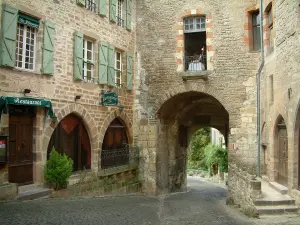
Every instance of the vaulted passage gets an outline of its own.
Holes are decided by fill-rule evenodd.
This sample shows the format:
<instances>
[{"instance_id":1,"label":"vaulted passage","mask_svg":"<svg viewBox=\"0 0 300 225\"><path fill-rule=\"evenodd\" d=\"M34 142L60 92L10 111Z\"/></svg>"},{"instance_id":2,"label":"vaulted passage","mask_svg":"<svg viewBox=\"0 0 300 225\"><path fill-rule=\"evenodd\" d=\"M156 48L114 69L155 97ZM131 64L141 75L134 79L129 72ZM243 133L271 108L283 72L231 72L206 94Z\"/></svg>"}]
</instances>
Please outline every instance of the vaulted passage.
<instances>
[{"instance_id":1,"label":"vaulted passage","mask_svg":"<svg viewBox=\"0 0 300 225\"><path fill-rule=\"evenodd\" d=\"M49 160L50 153L53 147L55 147L56 151L60 152L65 154L73 160L73 171L76 171L86 169L91 169L91 149L89 137L86 129L81 119L75 115L71 114L62 119L56 128L52 135L48 148L47 156Z\"/></svg>"},{"instance_id":2,"label":"vaulted passage","mask_svg":"<svg viewBox=\"0 0 300 225\"><path fill-rule=\"evenodd\" d=\"M222 104L212 96L198 92L187 92L172 97L163 104L158 113L160 120L160 134L158 138L157 173L157 187L159 192L174 192L186 190L186 179L187 157L187 152L188 144L192 136L199 128L208 127L212 127L217 129L224 135L226 146L228 143L229 116Z\"/></svg>"}]
</instances>

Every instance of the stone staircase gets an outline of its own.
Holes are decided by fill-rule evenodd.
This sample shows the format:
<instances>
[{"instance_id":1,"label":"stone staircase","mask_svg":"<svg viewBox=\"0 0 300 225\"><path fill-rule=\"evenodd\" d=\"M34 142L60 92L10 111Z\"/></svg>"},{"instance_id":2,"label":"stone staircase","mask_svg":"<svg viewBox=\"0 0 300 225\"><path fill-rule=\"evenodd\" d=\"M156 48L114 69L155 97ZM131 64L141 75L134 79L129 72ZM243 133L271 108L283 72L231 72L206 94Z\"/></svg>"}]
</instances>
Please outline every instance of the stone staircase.
<instances>
[{"instance_id":1,"label":"stone staircase","mask_svg":"<svg viewBox=\"0 0 300 225\"><path fill-rule=\"evenodd\" d=\"M52 190L50 189L44 188L40 186L37 184L31 184L29 185L19 186L18 189L18 194L15 199L18 200L32 200L42 198L48 198L52 192Z\"/></svg>"},{"instance_id":2,"label":"stone staircase","mask_svg":"<svg viewBox=\"0 0 300 225\"><path fill-rule=\"evenodd\" d=\"M262 192L261 197L255 200L254 202L256 209L261 217L262 216L276 215L287 214L298 214L299 209L295 204L295 200L291 198L291 197L287 195L287 188L277 183L273 182L268 183L268 182L262 180L261 183L261 188Z\"/></svg>"}]
</instances>

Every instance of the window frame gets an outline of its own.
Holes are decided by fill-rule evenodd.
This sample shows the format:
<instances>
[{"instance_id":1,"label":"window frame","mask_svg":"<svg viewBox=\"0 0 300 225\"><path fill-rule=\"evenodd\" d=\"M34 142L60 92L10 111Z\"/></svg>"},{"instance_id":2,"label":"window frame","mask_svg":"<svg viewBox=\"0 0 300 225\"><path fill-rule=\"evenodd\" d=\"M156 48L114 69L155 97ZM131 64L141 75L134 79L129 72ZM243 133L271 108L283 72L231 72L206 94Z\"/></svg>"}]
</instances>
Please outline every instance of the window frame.
<instances>
[{"instance_id":1,"label":"window frame","mask_svg":"<svg viewBox=\"0 0 300 225\"><path fill-rule=\"evenodd\" d=\"M123 16L125 0L117 0L116 9L116 24L119 26L124 27L124 21Z\"/></svg>"},{"instance_id":2,"label":"window frame","mask_svg":"<svg viewBox=\"0 0 300 225\"><path fill-rule=\"evenodd\" d=\"M206 31L206 17L204 16L199 16L195 17L188 17L184 19L183 23L184 29L184 33L204 32ZM197 19L200 19L200 28L197 28L198 23ZM187 28L188 25L189 27L189 29L185 29ZM204 27L201 26L204 24Z\"/></svg>"},{"instance_id":3,"label":"window frame","mask_svg":"<svg viewBox=\"0 0 300 225\"><path fill-rule=\"evenodd\" d=\"M255 11L251 13L251 22L252 40L252 50L255 51L261 51L260 35L260 26L261 26L260 22L256 22L259 21L260 13L259 11ZM257 44L255 40L258 38L255 36L258 35L259 40Z\"/></svg>"},{"instance_id":4,"label":"window frame","mask_svg":"<svg viewBox=\"0 0 300 225\"><path fill-rule=\"evenodd\" d=\"M122 58L123 55L121 51L119 50L115 50L115 84L117 88L123 87L122 86L122 69L123 65ZM119 62L120 64L120 68L117 68L117 63ZM119 60L118 59L118 54L120 55ZM119 83L117 82L119 79ZM118 75L119 73L119 77Z\"/></svg>"},{"instance_id":5,"label":"window frame","mask_svg":"<svg viewBox=\"0 0 300 225\"><path fill-rule=\"evenodd\" d=\"M97 12L97 5L96 0L85 0L85 8L90 11L93 12Z\"/></svg>"},{"instance_id":6,"label":"window frame","mask_svg":"<svg viewBox=\"0 0 300 225\"><path fill-rule=\"evenodd\" d=\"M86 82L93 83L95 78L94 79L95 71L95 44L93 40L85 37L83 37L83 64L82 79ZM89 49L87 48L88 44L89 41L92 45L91 52L91 59L90 61L87 57ZM88 79L87 74L88 70L87 68L88 64L91 65L91 75L90 79Z\"/></svg>"},{"instance_id":7,"label":"window frame","mask_svg":"<svg viewBox=\"0 0 300 225\"><path fill-rule=\"evenodd\" d=\"M267 36L268 35L269 44L268 49L269 53L273 52L274 50L274 41L273 32L274 32L273 28L274 18L273 13L273 9L272 2L268 7L266 11L267 17L268 32Z\"/></svg>"},{"instance_id":8,"label":"window frame","mask_svg":"<svg viewBox=\"0 0 300 225\"><path fill-rule=\"evenodd\" d=\"M29 26L18 22L17 25L17 29L16 46L15 55L16 55L14 68L26 71L33 72L36 70L36 58L37 40L37 34L38 30L36 28L32 28L34 31L34 37L33 52L33 56L32 69L29 69L25 68L26 60L25 62L26 57L27 31ZM19 61L17 56L20 54L17 54L17 53L19 49L18 44L19 41L18 36L19 32L18 34L19 26L22 25L24 26L23 31L23 36L21 44L22 44L22 59L21 63L22 65L20 68L18 65Z\"/></svg>"}]
</instances>

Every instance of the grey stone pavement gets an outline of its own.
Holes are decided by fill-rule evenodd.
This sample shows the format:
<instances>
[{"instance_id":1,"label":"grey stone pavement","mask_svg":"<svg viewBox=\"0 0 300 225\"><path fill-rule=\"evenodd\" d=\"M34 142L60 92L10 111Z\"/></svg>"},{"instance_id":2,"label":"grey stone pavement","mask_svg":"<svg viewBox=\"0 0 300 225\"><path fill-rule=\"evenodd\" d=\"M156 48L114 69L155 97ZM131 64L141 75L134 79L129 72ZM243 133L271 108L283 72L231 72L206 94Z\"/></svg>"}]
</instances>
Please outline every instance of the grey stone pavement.
<instances>
[{"instance_id":1,"label":"grey stone pavement","mask_svg":"<svg viewBox=\"0 0 300 225\"><path fill-rule=\"evenodd\" d=\"M290 218L281 216L262 219L250 219L243 215L238 209L227 207L225 203L227 191L225 186L209 183L199 178L189 178L189 191L185 193L179 193L166 196L153 197L141 196L123 196L91 198L80 198L64 200L62 199L57 200L47 199L19 202L0 203L0 225L17 224L24 225L35 224L42 225L46 224L51 225L95 225L189 225L263 225L273 224L296 225L300 225L300 217L294 217Z\"/></svg>"}]
</instances>

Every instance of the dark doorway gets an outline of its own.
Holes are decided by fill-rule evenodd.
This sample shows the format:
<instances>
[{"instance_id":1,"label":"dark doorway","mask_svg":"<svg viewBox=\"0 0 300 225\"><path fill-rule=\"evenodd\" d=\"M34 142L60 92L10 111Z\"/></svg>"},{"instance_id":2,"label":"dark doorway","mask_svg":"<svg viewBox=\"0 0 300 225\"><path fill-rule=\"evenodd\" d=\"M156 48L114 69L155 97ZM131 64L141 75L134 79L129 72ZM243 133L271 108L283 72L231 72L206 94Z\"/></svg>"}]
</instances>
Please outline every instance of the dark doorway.
<instances>
[{"instance_id":1,"label":"dark doorway","mask_svg":"<svg viewBox=\"0 0 300 225\"><path fill-rule=\"evenodd\" d=\"M128 139L126 129L125 127L119 119L114 119L109 126L105 134L104 140L102 145L101 158L101 168L109 168L128 164L129 162L129 152Z\"/></svg>"},{"instance_id":2,"label":"dark doorway","mask_svg":"<svg viewBox=\"0 0 300 225\"><path fill-rule=\"evenodd\" d=\"M33 162L32 145L33 129L33 125L34 107L16 106L9 106L9 149L8 166L9 182L13 183L24 184L28 184L33 182Z\"/></svg>"},{"instance_id":3,"label":"dark doorway","mask_svg":"<svg viewBox=\"0 0 300 225\"><path fill-rule=\"evenodd\" d=\"M70 114L63 119L58 125L52 135L50 142L48 146L47 158L49 159L50 153L53 147L60 153L64 153L73 160L73 171L76 171L86 169L91 169L91 149L89 137L84 125L81 119L76 116L77 115Z\"/></svg>"},{"instance_id":4,"label":"dark doorway","mask_svg":"<svg viewBox=\"0 0 300 225\"><path fill-rule=\"evenodd\" d=\"M283 185L286 186L288 185L288 147L287 130L284 121L283 121L278 124L278 178L277 182Z\"/></svg>"},{"instance_id":5,"label":"dark doorway","mask_svg":"<svg viewBox=\"0 0 300 225\"><path fill-rule=\"evenodd\" d=\"M189 70L194 71L198 70L198 68L191 68L191 62L196 61L200 59L201 63L203 63L205 68L203 69L207 69L206 54L206 32L196 32L192 33L185 33L184 35L185 55L185 71Z\"/></svg>"}]
</instances>

